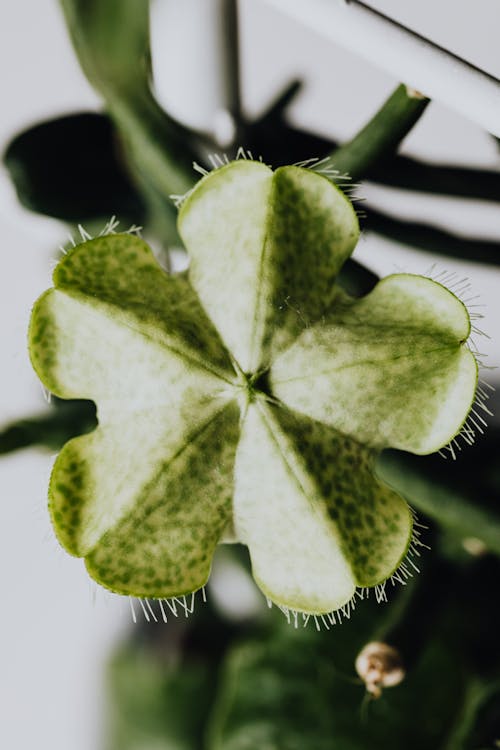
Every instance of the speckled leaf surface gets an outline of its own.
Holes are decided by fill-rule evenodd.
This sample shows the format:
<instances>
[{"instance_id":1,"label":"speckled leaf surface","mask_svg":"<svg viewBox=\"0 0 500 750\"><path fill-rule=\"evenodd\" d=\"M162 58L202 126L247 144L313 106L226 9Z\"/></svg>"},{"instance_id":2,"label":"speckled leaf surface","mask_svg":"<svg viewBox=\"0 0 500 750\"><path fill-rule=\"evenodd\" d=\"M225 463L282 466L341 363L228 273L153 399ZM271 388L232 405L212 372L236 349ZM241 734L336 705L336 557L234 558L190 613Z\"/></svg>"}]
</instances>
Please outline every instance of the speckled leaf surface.
<instances>
[{"instance_id":1,"label":"speckled leaf surface","mask_svg":"<svg viewBox=\"0 0 500 750\"><path fill-rule=\"evenodd\" d=\"M132 509L102 537L86 558L87 569L97 581L114 590L143 597L173 597L193 592L204 586L208 578L213 554L224 533L232 521L232 503L233 487L232 474L239 416L237 407L234 403L227 406L196 430L182 443L175 439L165 440L163 447L164 457L162 462L158 461L155 472L137 495Z\"/></svg>"},{"instance_id":2,"label":"speckled leaf surface","mask_svg":"<svg viewBox=\"0 0 500 750\"><path fill-rule=\"evenodd\" d=\"M115 592L149 598L179 596L196 590L206 583L215 546L228 538L248 545L255 579L265 594L278 605L311 614L322 614L346 605L358 587L374 587L393 575L411 542L412 517L404 500L374 477L377 450L387 445L419 453L433 451L455 436L467 415L476 389L477 365L466 345L470 325L466 309L448 290L433 281L404 274L387 278L363 299L348 298L334 282L356 241L359 229L351 204L322 176L295 166L272 171L260 162L236 161L204 177L182 204L179 226L191 257L190 274L167 275L142 240L130 235L107 235L77 246L57 265L53 287L35 303L30 330L30 353L35 369L46 387L61 398L86 398L97 402L98 429L68 442L54 464L49 493L50 510L58 539L70 553L84 557L91 576Z\"/></svg>"},{"instance_id":3,"label":"speckled leaf surface","mask_svg":"<svg viewBox=\"0 0 500 750\"><path fill-rule=\"evenodd\" d=\"M93 433L71 440L60 453L53 470L50 487L50 510L60 542L73 554L91 557L96 577L109 588L147 593L138 572L131 576L129 566L109 566L103 562L102 544L112 546L136 513L143 514L142 528L152 528L148 545L137 543L138 556L151 557L155 546L161 559L162 552L155 541L153 522L146 522L146 516L156 517L154 503L161 488L185 474L183 482L186 494L198 498L197 508L203 507L203 494L195 493L204 483L194 481L192 452L211 450L203 436L212 432L216 423L232 449L237 418L232 408L231 418L219 416L228 401L227 390L230 374L226 352L183 276L169 277L160 269L148 247L136 237L119 235L99 238L77 247L60 263L54 274L55 288L43 294L34 307L30 331L30 350L33 364L46 386L62 398L85 397L97 402L99 426ZM230 519L231 467L225 446L213 441L214 457L226 470L228 485L213 506L213 518L205 507L206 538L199 536L201 546L211 550ZM188 569L187 551L192 532L197 539L195 513L192 527L186 524L177 544L185 547L183 554ZM192 559L189 581L206 580L210 554L196 568ZM180 588L189 588L181 575L177 581ZM125 545L130 557L132 546Z\"/></svg>"},{"instance_id":4,"label":"speckled leaf surface","mask_svg":"<svg viewBox=\"0 0 500 750\"><path fill-rule=\"evenodd\" d=\"M372 472L373 454L358 443L319 423L261 402L250 406L244 419L235 468L234 524L238 537L249 547L254 577L270 600L299 611L321 613L340 608L352 597L356 587L372 586L391 575L405 554L410 540L412 523L408 506L399 496L375 480Z\"/></svg>"},{"instance_id":5,"label":"speckled leaf surface","mask_svg":"<svg viewBox=\"0 0 500 750\"><path fill-rule=\"evenodd\" d=\"M191 257L190 279L204 306L242 370L249 373L264 369L276 352L284 348L301 330L319 317L333 298L335 277L357 242L359 231L357 219L352 206L342 193L327 179L306 169L283 167L274 172L259 162L239 161L222 168L204 178L187 198L180 211L179 230Z\"/></svg>"},{"instance_id":6,"label":"speckled leaf surface","mask_svg":"<svg viewBox=\"0 0 500 750\"><path fill-rule=\"evenodd\" d=\"M442 447L460 430L474 397L477 378L477 363L465 343L471 329L466 307L446 288L429 279L403 274L384 278L368 296L358 300L343 299L327 316L325 323L309 328L273 365L270 376L272 392L289 407L327 424L360 441L380 448L389 446L417 453L430 453Z\"/></svg>"}]
</instances>

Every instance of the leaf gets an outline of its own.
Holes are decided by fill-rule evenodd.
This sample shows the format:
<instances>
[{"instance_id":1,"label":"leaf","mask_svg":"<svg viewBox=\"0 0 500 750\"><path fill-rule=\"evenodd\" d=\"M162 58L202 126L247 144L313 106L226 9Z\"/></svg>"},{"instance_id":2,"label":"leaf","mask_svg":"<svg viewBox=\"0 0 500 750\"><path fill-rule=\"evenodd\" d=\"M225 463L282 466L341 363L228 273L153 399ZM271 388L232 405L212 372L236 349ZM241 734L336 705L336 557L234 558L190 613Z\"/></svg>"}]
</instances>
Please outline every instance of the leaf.
<instances>
[{"instance_id":1,"label":"leaf","mask_svg":"<svg viewBox=\"0 0 500 750\"><path fill-rule=\"evenodd\" d=\"M133 186L122 159L116 133L109 119L104 115L92 113L81 113L46 121L26 130L14 138L8 146L4 156L4 161L16 189L19 200L25 207L46 215L72 222L81 222L116 215L133 223L141 224L145 213L143 202Z\"/></svg>"},{"instance_id":2,"label":"leaf","mask_svg":"<svg viewBox=\"0 0 500 750\"><path fill-rule=\"evenodd\" d=\"M339 609L351 599L357 586L373 586L389 577L398 566L409 545L412 523L409 509L399 496L375 482L371 470L373 456L355 442L316 422L258 403L249 406L243 424L235 465L234 523L238 537L249 547L254 579L270 600L293 610L321 613Z\"/></svg>"},{"instance_id":3,"label":"leaf","mask_svg":"<svg viewBox=\"0 0 500 750\"><path fill-rule=\"evenodd\" d=\"M161 271L145 243L129 235L102 236L70 251L54 272L54 286L35 304L30 331L32 363L47 387L61 398L85 397L97 402L99 426L93 433L68 442L56 462L50 486L50 508L59 539L70 552L85 557L89 572L99 582L117 592L150 597L179 596L205 584L215 544L229 538L249 545L255 577L264 592L283 608L321 616L349 603L356 588L380 585L397 569L410 544L412 521L406 502L374 477L375 450L391 444L422 452L460 428L474 394L477 374L475 359L464 344L471 326L465 307L445 288L424 278L398 275L379 283L367 297L352 300L334 283L357 238L357 222L351 205L325 177L297 166L272 171L260 162L236 161L204 177L183 203L179 223L192 257L189 275L170 276Z\"/></svg>"},{"instance_id":4,"label":"leaf","mask_svg":"<svg viewBox=\"0 0 500 750\"><path fill-rule=\"evenodd\" d=\"M274 363L270 373L271 391L289 407L331 426L361 442L380 448L390 446L418 453L429 453L442 447L459 431L472 405L477 379L477 367L474 357L464 343L470 332L470 323L466 309L454 295L437 283L425 278L401 274L388 277L379 283L371 293L360 300L339 303L326 324L314 326L304 331L296 342Z\"/></svg>"},{"instance_id":5,"label":"leaf","mask_svg":"<svg viewBox=\"0 0 500 750\"><path fill-rule=\"evenodd\" d=\"M333 283L341 267L353 249L358 237L358 224L352 206L328 180L310 171L293 167L286 167L273 172L263 164L241 160L222 168L202 179L183 204L179 216L179 231L191 257L190 279L204 306L243 372L251 373L266 367L272 354L286 346L299 330L318 318L333 296Z\"/></svg>"},{"instance_id":6,"label":"leaf","mask_svg":"<svg viewBox=\"0 0 500 750\"><path fill-rule=\"evenodd\" d=\"M339 670L330 645L338 637L344 648L350 649L348 634L307 631L289 628L273 633L267 640L249 642L233 647L226 661L222 687L211 728L209 750L250 750L267 747L283 750L330 750L333 746L337 750L386 750L407 747L413 750L440 746L462 705L464 682L459 664L442 639L437 638L426 650L415 669L400 686L385 691L383 697L368 706L363 719L363 692L352 676Z\"/></svg>"},{"instance_id":7,"label":"leaf","mask_svg":"<svg viewBox=\"0 0 500 750\"><path fill-rule=\"evenodd\" d=\"M213 674L209 664L196 660L183 660L182 665L169 665L158 659L157 653L135 644L130 644L115 655L109 668L108 679L110 690L110 706L107 715L109 742L106 746L109 750L144 750L149 747L158 750L198 750L201 746L204 730L204 724L213 693Z\"/></svg>"},{"instance_id":8,"label":"leaf","mask_svg":"<svg viewBox=\"0 0 500 750\"><path fill-rule=\"evenodd\" d=\"M30 330L30 353L35 368L49 389L62 398L81 396L97 401L99 424L97 431L69 442L56 460L50 484L50 510L60 541L71 553L86 556L95 576L106 586L137 594L178 592L190 582L202 586L208 574L211 552L228 523L231 493L231 452L235 446L234 432L238 419L234 408L226 410L227 358L215 332L205 318L184 277L168 277L156 263L149 249L140 239L128 235L115 235L95 239L72 250L53 273L56 288L43 295L35 305ZM196 441L202 440L205 452L211 452L229 479L220 487L217 470L212 478L220 494L213 502L204 483L215 469L201 466L195 475ZM184 527L177 534L185 569L171 568L166 579L158 576L170 559L164 549L175 542L162 534L162 525L175 527L182 520ZM192 512L178 505L187 486L191 487ZM156 510L170 481L170 508L161 512ZM117 544L128 561L116 553L111 566L106 550ZM187 555L190 540L198 535L198 553ZM156 574L152 579L146 572L152 567L144 562L155 555ZM198 527L200 513L206 513L204 542ZM223 448L213 439L214 429L228 440ZM134 549L142 562L130 574L130 561L137 565ZM137 515L143 519L139 530L135 530Z\"/></svg>"},{"instance_id":9,"label":"leaf","mask_svg":"<svg viewBox=\"0 0 500 750\"><path fill-rule=\"evenodd\" d=\"M177 437L169 441L165 433L166 415L161 415L164 431L160 442L162 457L158 456L151 467L152 445L147 445L147 455L136 457L136 463L130 463L130 474L144 472L144 466L151 466L149 474L135 490L132 505L116 519L109 529L99 528L100 536L86 555L87 569L95 580L116 591L142 597L175 597L193 592L205 585L209 576L212 557L216 547L232 523L231 502L233 492L232 469L236 444L239 412L233 403L222 410L182 441ZM111 466L108 456L102 456L103 467ZM55 479L61 476L63 466L57 465ZM120 434L120 445L127 445L126 435ZM146 439L136 427L134 433L136 437ZM145 426L151 431L151 419L145 419ZM111 510L106 507L106 517L110 520ZM105 496L103 492L100 498L102 510ZM119 470L121 466L115 458L114 466Z\"/></svg>"}]
</instances>

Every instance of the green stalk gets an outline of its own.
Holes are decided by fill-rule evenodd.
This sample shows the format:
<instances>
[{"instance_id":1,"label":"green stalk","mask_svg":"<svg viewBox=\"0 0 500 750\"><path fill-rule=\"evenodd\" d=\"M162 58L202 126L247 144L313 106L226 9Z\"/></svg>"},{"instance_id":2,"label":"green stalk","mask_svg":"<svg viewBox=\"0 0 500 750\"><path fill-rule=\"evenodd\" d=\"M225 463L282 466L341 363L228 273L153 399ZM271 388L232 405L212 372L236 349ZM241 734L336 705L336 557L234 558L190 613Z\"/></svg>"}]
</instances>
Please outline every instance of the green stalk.
<instances>
[{"instance_id":1,"label":"green stalk","mask_svg":"<svg viewBox=\"0 0 500 750\"><path fill-rule=\"evenodd\" d=\"M41 445L54 449L59 449L68 440L77 435L85 433L95 428L96 424L95 407L90 401L68 401L60 404L46 415L20 420L7 426L0 433L0 454L5 454L16 450L34 445Z\"/></svg>"},{"instance_id":2,"label":"green stalk","mask_svg":"<svg viewBox=\"0 0 500 750\"><path fill-rule=\"evenodd\" d=\"M342 174L348 173L354 182L361 179L381 161L396 151L400 143L416 123L426 108L429 100L411 92L406 86L400 84L381 108L360 132L349 142L332 153L331 157L333 166Z\"/></svg>"},{"instance_id":3,"label":"green stalk","mask_svg":"<svg viewBox=\"0 0 500 750\"><path fill-rule=\"evenodd\" d=\"M456 534L460 538L474 537L480 539L489 551L500 555L500 517L478 504L472 492L465 487L459 488L448 485L428 471L425 463L426 459L395 451L384 451L379 457L377 463L377 475L404 497L411 506Z\"/></svg>"},{"instance_id":4,"label":"green stalk","mask_svg":"<svg viewBox=\"0 0 500 750\"><path fill-rule=\"evenodd\" d=\"M468 747L467 742L471 735L475 727L481 707L500 690L500 684L498 681L489 684L476 677L472 677L469 681L463 701L462 708L457 714L457 718L447 738L442 750L456 750L456 748Z\"/></svg>"},{"instance_id":5,"label":"green stalk","mask_svg":"<svg viewBox=\"0 0 500 750\"><path fill-rule=\"evenodd\" d=\"M151 80L149 40L149 3L133 0L60 0L73 44L83 70L90 82L104 99L109 112L121 134L134 167L150 180L156 189L167 198L170 193L183 193L193 185L191 165L194 154L189 147L189 132L166 114L157 103L150 89Z\"/></svg>"}]
</instances>

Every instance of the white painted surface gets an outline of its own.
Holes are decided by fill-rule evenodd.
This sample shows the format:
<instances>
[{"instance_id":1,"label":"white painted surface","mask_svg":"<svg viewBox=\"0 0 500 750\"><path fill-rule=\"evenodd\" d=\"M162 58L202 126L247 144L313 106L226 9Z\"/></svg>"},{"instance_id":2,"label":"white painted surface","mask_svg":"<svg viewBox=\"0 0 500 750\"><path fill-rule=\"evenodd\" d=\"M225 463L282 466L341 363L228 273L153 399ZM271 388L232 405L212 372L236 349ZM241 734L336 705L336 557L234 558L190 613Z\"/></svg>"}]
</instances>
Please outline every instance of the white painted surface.
<instances>
[{"instance_id":1,"label":"white painted surface","mask_svg":"<svg viewBox=\"0 0 500 750\"><path fill-rule=\"evenodd\" d=\"M380 14L355 3L348 3L343 0L310 0L306 3L301 0L266 0L269 4L330 41L360 56L372 65L392 75L397 75L403 83L444 104L496 135L500 137L500 100L498 83L478 72L450 54L444 53L422 36L416 36L402 26L389 24Z\"/></svg>"},{"instance_id":2,"label":"white painted surface","mask_svg":"<svg viewBox=\"0 0 500 750\"><path fill-rule=\"evenodd\" d=\"M153 63L153 72L157 80L156 95L164 107L176 118L197 130L213 133L222 112L230 108L225 63L223 10L226 0L181 0L153 0L151 7L151 43ZM207 70L213 70L216 75L208 76Z\"/></svg>"}]
</instances>

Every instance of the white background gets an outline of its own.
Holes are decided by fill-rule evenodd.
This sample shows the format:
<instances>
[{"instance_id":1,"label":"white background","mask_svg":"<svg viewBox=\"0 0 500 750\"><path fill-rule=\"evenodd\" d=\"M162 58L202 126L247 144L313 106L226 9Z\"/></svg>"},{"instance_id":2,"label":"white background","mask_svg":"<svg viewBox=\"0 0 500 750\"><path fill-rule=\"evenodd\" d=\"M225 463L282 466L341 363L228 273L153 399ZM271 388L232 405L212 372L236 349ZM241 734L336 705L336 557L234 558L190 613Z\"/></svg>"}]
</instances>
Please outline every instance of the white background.
<instances>
[{"instance_id":1,"label":"white background","mask_svg":"<svg viewBox=\"0 0 500 750\"><path fill-rule=\"evenodd\" d=\"M99 747L104 704L103 665L113 643L130 627L130 616L119 598L98 592L85 575L81 562L65 555L54 540L47 518L45 493L52 457L45 452L30 449L0 460L0 572L3 596L0 623L0 744L10 750L38 747L53 750L92 750ZM293 76L305 78L306 87L290 111L295 122L338 138L349 138L398 82L347 53L334 48L266 8L264 0L245 0L242 4L245 107L255 115ZM0 144L2 148L17 131L41 119L78 110L98 108L99 102L80 72L67 38L56 0L3 0L0 6L0 53L1 91ZM56 222L20 210L4 173L0 181L0 321L1 355L0 423L45 409L41 390L29 366L25 343L30 304L50 284L51 262L55 248L65 239L65 229ZM496 0L462 3L455 0L377 0L374 4L500 77L498 38L500 11ZM404 145L405 151L432 159L500 167L500 156L491 139L475 126L433 103ZM398 202L393 191L367 187L362 190L375 204L396 210L401 217L426 218L459 231L489 237L500 237L499 206L436 199L431 202L410 194ZM408 253L380 239L365 236L355 254L384 274L398 268L424 273L435 258ZM484 327L489 334L495 333L500 272L481 273L471 264L465 270L486 305ZM203 29L195 28L184 44L185 55L203 48ZM170 60L167 53L163 65L182 80L183 60ZM498 343L484 342L492 364L499 364ZM455 268L449 260L442 260L442 268ZM68 164L68 181L74 179Z\"/></svg>"}]
</instances>

